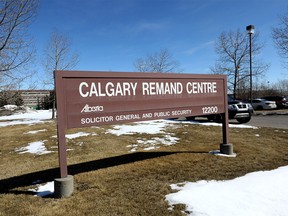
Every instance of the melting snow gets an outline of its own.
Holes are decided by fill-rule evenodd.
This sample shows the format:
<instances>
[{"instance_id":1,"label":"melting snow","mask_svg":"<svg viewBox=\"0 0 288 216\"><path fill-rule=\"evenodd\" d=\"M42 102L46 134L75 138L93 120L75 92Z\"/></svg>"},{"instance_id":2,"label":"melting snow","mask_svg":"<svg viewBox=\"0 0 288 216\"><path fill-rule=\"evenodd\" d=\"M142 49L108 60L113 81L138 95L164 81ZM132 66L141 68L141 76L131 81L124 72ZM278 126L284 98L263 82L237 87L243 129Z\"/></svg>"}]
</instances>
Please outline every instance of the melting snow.
<instances>
[{"instance_id":1,"label":"melting snow","mask_svg":"<svg viewBox=\"0 0 288 216\"><path fill-rule=\"evenodd\" d=\"M186 182L171 185L171 189L179 191L177 192L166 195L166 199L171 207L170 210L172 210L174 204L186 204L186 212L188 215L199 216L245 216L251 215L264 216L276 215L279 216L287 216L288 202L287 196L288 192L288 186L287 182L288 176L288 165L271 171L262 171L250 173L244 176L236 178L232 180L220 181L210 181Z\"/></svg>"},{"instance_id":2,"label":"melting snow","mask_svg":"<svg viewBox=\"0 0 288 216\"><path fill-rule=\"evenodd\" d=\"M47 154L52 152L54 151L48 151L45 146L44 144L45 140L43 141L38 141L27 144L29 145L25 147L17 148L14 150L17 152L19 152L19 154L29 153L34 154L40 155Z\"/></svg>"}]
</instances>

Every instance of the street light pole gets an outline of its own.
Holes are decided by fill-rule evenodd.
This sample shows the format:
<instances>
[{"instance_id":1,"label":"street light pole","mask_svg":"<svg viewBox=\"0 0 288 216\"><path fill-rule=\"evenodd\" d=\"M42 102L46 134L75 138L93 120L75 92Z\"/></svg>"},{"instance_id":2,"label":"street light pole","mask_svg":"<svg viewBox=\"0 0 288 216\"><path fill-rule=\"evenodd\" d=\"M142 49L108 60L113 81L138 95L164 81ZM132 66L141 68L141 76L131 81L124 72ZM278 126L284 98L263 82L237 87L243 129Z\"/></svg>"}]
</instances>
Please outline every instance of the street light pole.
<instances>
[{"instance_id":1,"label":"street light pole","mask_svg":"<svg viewBox=\"0 0 288 216\"><path fill-rule=\"evenodd\" d=\"M253 100L252 91L252 35L254 32L254 25L248 25L250 26L246 26L247 33L249 34L250 51L250 95L249 97L251 105L252 103L252 98Z\"/></svg>"}]
</instances>

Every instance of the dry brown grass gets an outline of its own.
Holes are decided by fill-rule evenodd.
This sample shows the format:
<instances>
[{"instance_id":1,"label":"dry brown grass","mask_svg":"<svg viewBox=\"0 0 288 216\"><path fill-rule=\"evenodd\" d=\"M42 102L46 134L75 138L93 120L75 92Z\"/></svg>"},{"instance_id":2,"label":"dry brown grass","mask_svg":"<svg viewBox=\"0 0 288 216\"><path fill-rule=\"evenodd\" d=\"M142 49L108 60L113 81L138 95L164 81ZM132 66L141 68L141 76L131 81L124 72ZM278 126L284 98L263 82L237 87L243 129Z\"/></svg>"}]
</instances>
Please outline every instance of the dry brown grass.
<instances>
[{"instance_id":1,"label":"dry brown grass","mask_svg":"<svg viewBox=\"0 0 288 216\"><path fill-rule=\"evenodd\" d=\"M151 135L138 134L117 136L105 133L110 126L96 128L76 129L67 131L68 134L80 131L94 133L98 135L68 140L67 148L74 149L68 152L69 173L73 175L75 187L73 196L65 199L55 199L51 197L43 198L33 196L28 190L34 187L32 182L38 180L45 182L50 181L57 177L59 172L57 152L44 155L20 154L16 153L14 149L22 147L33 141L46 140L45 145L48 149L56 151L56 138L52 138L56 133L54 122L30 126L22 125L0 128L0 160L1 164L0 181L0 215L113 215L182 215L183 205L176 206L174 211L169 211L165 199L165 195L171 192L169 185L177 182L215 179L219 180L230 179L240 176L252 171L273 169L288 164L288 130L267 128L251 129L230 128L230 140L238 157L234 158L219 157L207 153L212 150L218 149L221 142L221 127L216 127L184 124L179 127L165 130L172 133L180 139L176 145L162 147L153 151L142 151L130 154L127 145L135 143L137 139L150 138ZM28 131L46 129L47 131L34 134L23 134ZM152 135L160 137L164 134Z\"/></svg>"}]
</instances>

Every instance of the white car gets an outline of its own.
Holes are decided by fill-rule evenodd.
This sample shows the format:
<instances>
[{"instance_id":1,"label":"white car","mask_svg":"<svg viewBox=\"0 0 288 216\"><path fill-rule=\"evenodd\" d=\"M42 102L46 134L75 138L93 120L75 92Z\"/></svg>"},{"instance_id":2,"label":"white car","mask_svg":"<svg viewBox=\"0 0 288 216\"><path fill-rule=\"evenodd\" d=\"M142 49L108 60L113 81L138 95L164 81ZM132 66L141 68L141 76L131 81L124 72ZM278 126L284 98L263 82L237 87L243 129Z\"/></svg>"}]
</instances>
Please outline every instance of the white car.
<instances>
[{"instance_id":1,"label":"white car","mask_svg":"<svg viewBox=\"0 0 288 216\"><path fill-rule=\"evenodd\" d=\"M276 102L274 101L270 101L263 99L253 99L252 101L252 105L255 110L271 109L276 109L277 107Z\"/></svg>"}]
</instances>

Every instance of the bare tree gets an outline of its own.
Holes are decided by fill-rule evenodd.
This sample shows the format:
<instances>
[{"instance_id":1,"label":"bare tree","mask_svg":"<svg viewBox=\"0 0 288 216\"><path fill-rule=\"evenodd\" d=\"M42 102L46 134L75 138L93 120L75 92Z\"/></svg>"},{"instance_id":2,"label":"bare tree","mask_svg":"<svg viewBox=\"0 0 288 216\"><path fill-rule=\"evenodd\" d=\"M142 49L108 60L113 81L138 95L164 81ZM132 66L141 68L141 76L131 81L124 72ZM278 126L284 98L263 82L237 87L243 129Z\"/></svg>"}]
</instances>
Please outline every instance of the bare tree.
<instances>
[{"instance_id":1,"label":"bare tree","mask_svg":"<svg viewBox=\"0 0 288 216\"><path fill-rule=\"evenodd\" d=\"M38 5L38 0L0 0L0 83L1 81L0 88L6 88L10 86L14 83L18 83L31 75L29 72L27 65L31 62L34 53L35 53L34 49L32 45L32 41L27 34L27 30L29 25L33 19L35 17Z\"/></svg>"},{"instance_id":2,"label":"bare tree","mask_svg":"<svg viewBox=\"0 0 288 216\"><path fill-rule=\"evenodd\" d=\"M288 68L288 11L287 9L287 14L282 16L280 19L280 23L278 27L273 28L272 33L273 38L277 48L278 48L279 54L284 60L284 62L287 68Z\"/></svg>"},{"instance_id":3,"label":"bare tree","mask_svg":"<svg viewBox=\"0 0 288 216\"><path fill-rule=\"evenodd\" d=\"M152 54L148 54L145 58L139 58L135 61L134 66L137 71L142 72L156 72L163 73L180 72L179 66L178 62L174 59L171 53L166 49L162 49L158 52L156 52Z\"/></svg>"},{"instance_id":4,"label":"bare tree","mask_svg":"<svg viewBox=\"0 0 288 216\"><path fill-rule=\"evenodd\" d=\"M249 70L249 59L250 53L249 38L246 32L242 32L238 30L235 32L223 32L219 37L215 45L215 50L218 55L218 59L214 67L211 68L212 72L216 74L226 74L228 78L228 86L233 92L235 99L237 94L239 95L241 90L245 91L245 89L248 89L247 86L248 79L250 75ZM257 55L259 55L263 47L263 45L259 43L259 33L255 33L257 34L253 34L252 40L253 66L253 76L256 77L263 74L268 68L268 64L263 63L257 59Z\"/></svg>"},{"instance_id":5,"label":"bare tree","mask_svg":"<svg viewBox=\"0 0 288 216\"><path fill-rule=\"evenodd\" d=\"M23 100L21 96L21 93L18 91L13 90L9 91L1 91L0 94L0 107L4 106L5 105L10 104L20 106L24 105L23 104Z\"/></svg>"},{"instance_id":6,"label":"bare tree","mask_svg":"<svg viewBox=\"0 0 288 216\"><path fill-rule=\"evenodd\" d=\"M282 79L284 80L280 80L273 85L273 88L278 90L279 94L282 96L288 96L288 79Z\"/></svg>"},{"instance_id":7,"label":"bare tree","mask_svg":"<svg viewBox=\"0 0 288 216\"><path fill-rule=\"evenodd\" d=\"M45 50L45 58L44 65L47 77L46 81L45 79L45 84L53 88L54 89L53 104L52 115L52 119L56 118L55 117L55 101L56 95L54 83L54 71L57 70L68 70L72 69L78 64L79 58L78 54L76 52L72 52L71 48L72 44L71 39L67 37L55 30L52 33Z\"/></svg>"}]
</instances>

